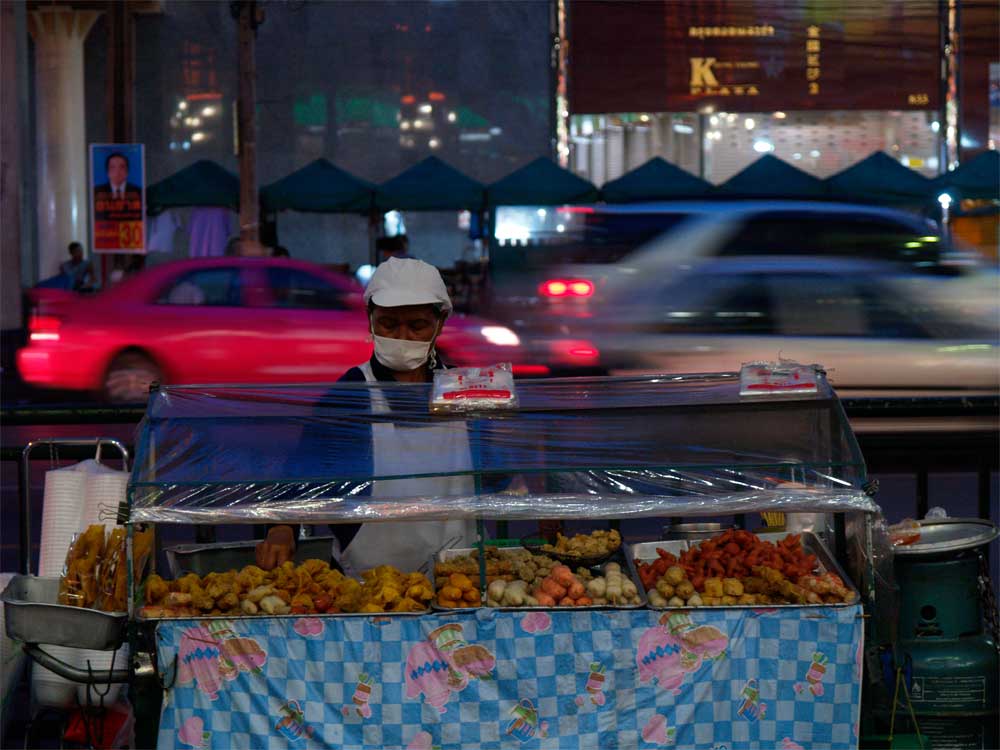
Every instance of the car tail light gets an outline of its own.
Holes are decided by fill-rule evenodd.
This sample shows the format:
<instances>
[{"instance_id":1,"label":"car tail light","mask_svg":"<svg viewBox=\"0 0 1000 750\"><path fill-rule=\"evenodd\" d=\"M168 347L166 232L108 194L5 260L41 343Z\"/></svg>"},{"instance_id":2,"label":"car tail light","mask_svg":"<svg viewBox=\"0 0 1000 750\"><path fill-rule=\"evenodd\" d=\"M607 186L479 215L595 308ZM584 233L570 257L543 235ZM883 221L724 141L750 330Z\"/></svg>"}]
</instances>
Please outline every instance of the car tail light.
<instances>
[{"instance_id":1,"label":"car tail light","mask_svg":"<svg viewBox=\"0 0 1000 750\"><path fill-rule=\"evenodd\" d=\"M59 330L62 322L59 317L50 315L33 315L29 322L29 341L33 342L50 341L58 341L60 337Z\"/></svg>"},{"instance_id":2,"label":"car tail light","mask_svg":"<svg viewBox=\"0 0 1000 750\"><path fill-rule=\"evenodd\" d=\"M540 292L543 296L550 297L591 297L594 293L594 285L591 281L584 279L550 279L543 283L540 288Z\"/></svg>"},{"instance_id":3,"label":"car tail light","mask_svg":"<svg viewBox=\"0 0 1000 750\"><path fill-rule=\"evenodd\" d=\"M525 376L529 377L534 376L543 376L548 375L551 371L549 367L544 365L514 364L513 367L513 374L516 376Z\"/></svg>"},{"instance_id":4,"label":"car tail light","mask_svg":"<svg viewBox=\"0 0 1000 750\"><path fill-rule=\"evenodd\" d=\"M588 367L597 365L600 360L600 351L591 341L583 339L567 339L563 340L555 340L550 343L550 354L561 366L578 367Z\"/></svg>"}]
</instances>

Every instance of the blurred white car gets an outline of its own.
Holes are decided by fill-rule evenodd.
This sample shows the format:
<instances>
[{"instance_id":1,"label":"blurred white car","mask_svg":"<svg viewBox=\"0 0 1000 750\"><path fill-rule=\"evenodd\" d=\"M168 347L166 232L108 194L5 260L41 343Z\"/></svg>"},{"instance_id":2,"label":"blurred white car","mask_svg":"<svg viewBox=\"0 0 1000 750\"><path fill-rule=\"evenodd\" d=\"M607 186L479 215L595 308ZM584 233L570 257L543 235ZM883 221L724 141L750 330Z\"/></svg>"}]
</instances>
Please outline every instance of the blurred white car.
<instances>
[{"instance_id":1,"label":"blurred white car","mask_svg":"<svg viewBox=\"0 0 1000 750\"><path fill-rule=\"evenodd\" d=\"M491 263L494 269L494 315L526 331L541 328L555 330L567 318L584 318L621 284L627 289L637 277L674 275L696 261L714 257L809 256L891 262L926 279L926 292L945 305L958 301L964 310L995 320L1000 314L1000 279L994 263L949 239L934 222L904 211L865 205L802 201L682 201L561 208L556 211L562 232L536 238L540 244L496 248Z\"/></svg>"},{"instance_id":2,"label":"blurred white car","mask_svg":"<svg viewBox=\"0 0 1000 750\"><path fill-rule=\"evenodd\" d=\"M949 391L996 393L1000 388L1000 354L997 327L940 304L922 291L924 281L892 264L842 259L765 257L713 259L696 263L675 275L638 274L609 293L587 323L585 333L599 349L603 366L612 372L705 372L737 370L743 362L783 358L824 365L835 388L847 392L890 394Z\"/></svg>"}]
</instances>

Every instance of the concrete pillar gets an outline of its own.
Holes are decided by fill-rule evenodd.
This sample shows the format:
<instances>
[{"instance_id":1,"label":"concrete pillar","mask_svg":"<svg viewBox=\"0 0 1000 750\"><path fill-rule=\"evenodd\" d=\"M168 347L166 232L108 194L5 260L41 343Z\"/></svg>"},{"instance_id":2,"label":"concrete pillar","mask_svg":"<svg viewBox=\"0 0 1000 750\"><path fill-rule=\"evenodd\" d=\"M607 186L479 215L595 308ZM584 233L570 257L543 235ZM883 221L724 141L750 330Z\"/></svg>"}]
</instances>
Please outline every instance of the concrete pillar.
<instances>
[{"instance_id":1,"label":"concrete pillar","mask_svg":"<svg viewBox=\"0 0 1000 750\"><path fill-rule=\"evenodd\" d=\"M26 87L23 73L26 68L26 42L24 8L20 3L0 3L0 226L4 227L0 239L0 266L3 270L0 280L0 330L19 329L22 324L22 244L28 238L22 233L23 183L24 106L26 99Z\"/></svg>"},{"instance_id":2,"label":"concrete pillar","mask_svg":"<svg viewBox=\"0 0 1000 750\"><path fill-rule=\"evenodd\" d=\"M617 125L609 125L605 130L605 181L611 181L623 175L625 171L625 140L624 127Z\"/></svg>"},{"instance_id":3,"label":"concrete pillar","mask_svg":"<svg viewBox=\"0 0 1000 750\"><path fill-rule=\"evenodd\" d=\"M625 170L630 171L642 165L651 157L650 150L650 144L652 139L650 134L651 128L645 125L633 125L625 129L625 141L626 147Z\"/></svg>"},{"instance_id":4,"label":"concrete pillar","mask_svg":"<svg viewBox=\"0 0 1000 750\"><path fill-rule=\"evenodd\" d=\"M59 264L67 258L67 245L72 241L80 241L89 252L88 193L89 189L88 158L85 127L84 40L101 12L93 10L77 10L64 6L43 6L29 12L28 24L35 46L36 156L38 175L37 186L39 280L57 274Z\"/></svg>"}]
</instances>

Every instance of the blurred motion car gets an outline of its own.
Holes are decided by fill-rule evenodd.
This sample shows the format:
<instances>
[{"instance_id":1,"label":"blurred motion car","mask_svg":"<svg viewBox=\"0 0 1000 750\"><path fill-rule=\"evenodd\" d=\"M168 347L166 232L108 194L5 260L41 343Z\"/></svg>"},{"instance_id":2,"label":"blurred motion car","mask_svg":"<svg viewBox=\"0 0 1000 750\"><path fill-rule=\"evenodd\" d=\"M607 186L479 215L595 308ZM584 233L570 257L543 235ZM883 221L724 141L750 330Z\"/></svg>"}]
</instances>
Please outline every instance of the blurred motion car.
<instances>
[{"instance_id":1,"label":"blurred motion car","mask_svg":"<svg viewBox=\"0 0 1000 750\"><path fill-rule=\"evenodd\" d=\"M677 201L556 209L559 232L544 232L524 242L503 243L492 254L496 270L493 315L516 326L531 325L550 317L586 318L597 301L619 283L629 286L633 276L673 274L694 261L705 258L777 255L857 258L895 263L930 280L948 279L952 284L928 287L928 292L952 300L961 299L966 307L988 315L996 313L998 276L975 251L955 245L933 222L903 211L862 205L801 201L719 201Z\"/></svg>"},{"instance_id":2,"label":"blurred motion car","mask_svg":"<svg viewBox=\"0 0 1000 750\"><path fill-rule=\"evenodd\" d=\"M280 258L218 258L174 262L148 269L94 296L50 292L42 296L29 321L28 344L17 352L17 366L22 379L32 386L89 392L115 404L145 402L150 383L288 383L331 382L372 355L362 288L348 277L307 262ZM516 375L548 375L549 365L531 361L517 334L507 327L478 318L452 314L436 345L444 360L453 366L513 362Z\"/></svg>"},{"instance_id":3,"label":"blurred motion car","mask_svg":"<svg viewBox=\"0 0 1000 750\"><path fill-rule=\"evenodd\" d=\"M1000 352L996 327L939 305L922 293L918 276L901 273L897 264L844 259L770 257L702 260L674 277L638 276L610 294L587 324L587 334L600 350L602 362L612 373L687 373L737 370L745 362L783 358L824 365L838 390L862 394L900 395L944 391L996 393L1000 388Z\"/></svg>"}]
</instances>

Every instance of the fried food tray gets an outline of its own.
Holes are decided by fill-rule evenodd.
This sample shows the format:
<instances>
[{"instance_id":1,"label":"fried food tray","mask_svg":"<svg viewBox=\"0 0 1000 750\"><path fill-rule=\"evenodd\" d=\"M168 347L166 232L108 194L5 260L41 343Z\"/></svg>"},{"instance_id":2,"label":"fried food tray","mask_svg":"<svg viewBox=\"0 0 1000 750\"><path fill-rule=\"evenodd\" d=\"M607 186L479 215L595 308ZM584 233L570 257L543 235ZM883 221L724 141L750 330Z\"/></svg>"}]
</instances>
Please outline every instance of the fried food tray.
<instances>
[{"instance_id":1,"label":"fried food tray","mask_svg":"<svg viewBox=\"0 0 1000 750\"><path fill-rule=\"evenodd\" d=\"M92 609L58 604L60 578L15 575L2 593L6 634L11 638L28 644L43 644L104 651L117 649L124 642L128 613L110 613Z\"/></svg>"},{"instance_id":2,"label":"fried food tray","mask_svg":"<svg viewBox=\"0 0 1000 750\"><path fill-rule=\"evenodd\" d=\"M193 572L201 577L213 572L237 571L256 563L255 551L258 540L240 542L179 545L165 549L170 577L176 579ZM216 620L234 621L241 620L320 618L385 617L419 616L431 612L430 608L411 612L387 612L290 614L280 615L257 614L253 615L206 615L175 617L145 617L137 613L136 618L141 621L150 623L165 622ZM296 548L292 560L297 566L311 559L330 560L335 536L330 535L301 538L296 541Z\"/></svg>"},{"instance_id":3,"label":"fried food tray","mask_svg":"<svg viewBox=\"0 0 1000 750\"><path fill-rule=\"evenodd\" d=\"M630 556L625 553L625 545L621 547L599 566L592 566L597 568L612 562L618 562L622 567L623 574L636 586L640 600L639 604L621 605L593 605L574 607L558 607L532 606L512 607L508 606L498 607L489 607L484 603L476 607L460 608L441 607L437 602L436 576L434 572L434 564L470 554L477 548L453 548L440 551L431 561L429 578L435 585L435 598L432 602L433 611L451 613L487 609L498 611L575 611L598 610L625 610L640 609L648 605L647 597ZM505 547L499 549L501 555L506 551L531 551L523 547ZM578 565L574 567L592 567ZM474 576L478 579L478 572Z\"/></svg>"},{"instance_id":4,"label":"fried food tray","mask_svg":"<svg viewBox=\"0 0 1000 750\"><path fill-rule=\"evenodd\" d=\"M812 532L801 532L801 542L807 554L816 554L818 574L833 573L840 577L847 589L855 594L855 601L851 603L793 604L743 605L715 605L704 608L717 609L806 608L851 606L861 601L857 589L821 539ZM653 562L660 556L656 553L658 548L676 555L699 544L697 540L671 540L669 541L648 542L633 544L630 548L630 561ZM778 542L787 537L787 532L764 532L755 534L763 541ZM650 609L663 610L681 608L657 607L650 604Z\"/></svg>"},{"instance_id":5,"label":"fried food tray","mask_svg":"<svg viewBox=\"0 0 1000 750\"><path fill-rule=\"evenodd\" d=\"M256 564L256 551L257 539L252 541L206 544L187 544L170 547L165 549L170 574L171 578L179 578L188 573L194 573L202 577L213 572L224 572L228 570L241 570L244 566ZM298 565L310 559L330 560L335 536L324 536L308 537L296 540L296 549L292 559Z\"/></svg>"}]
</instances>

